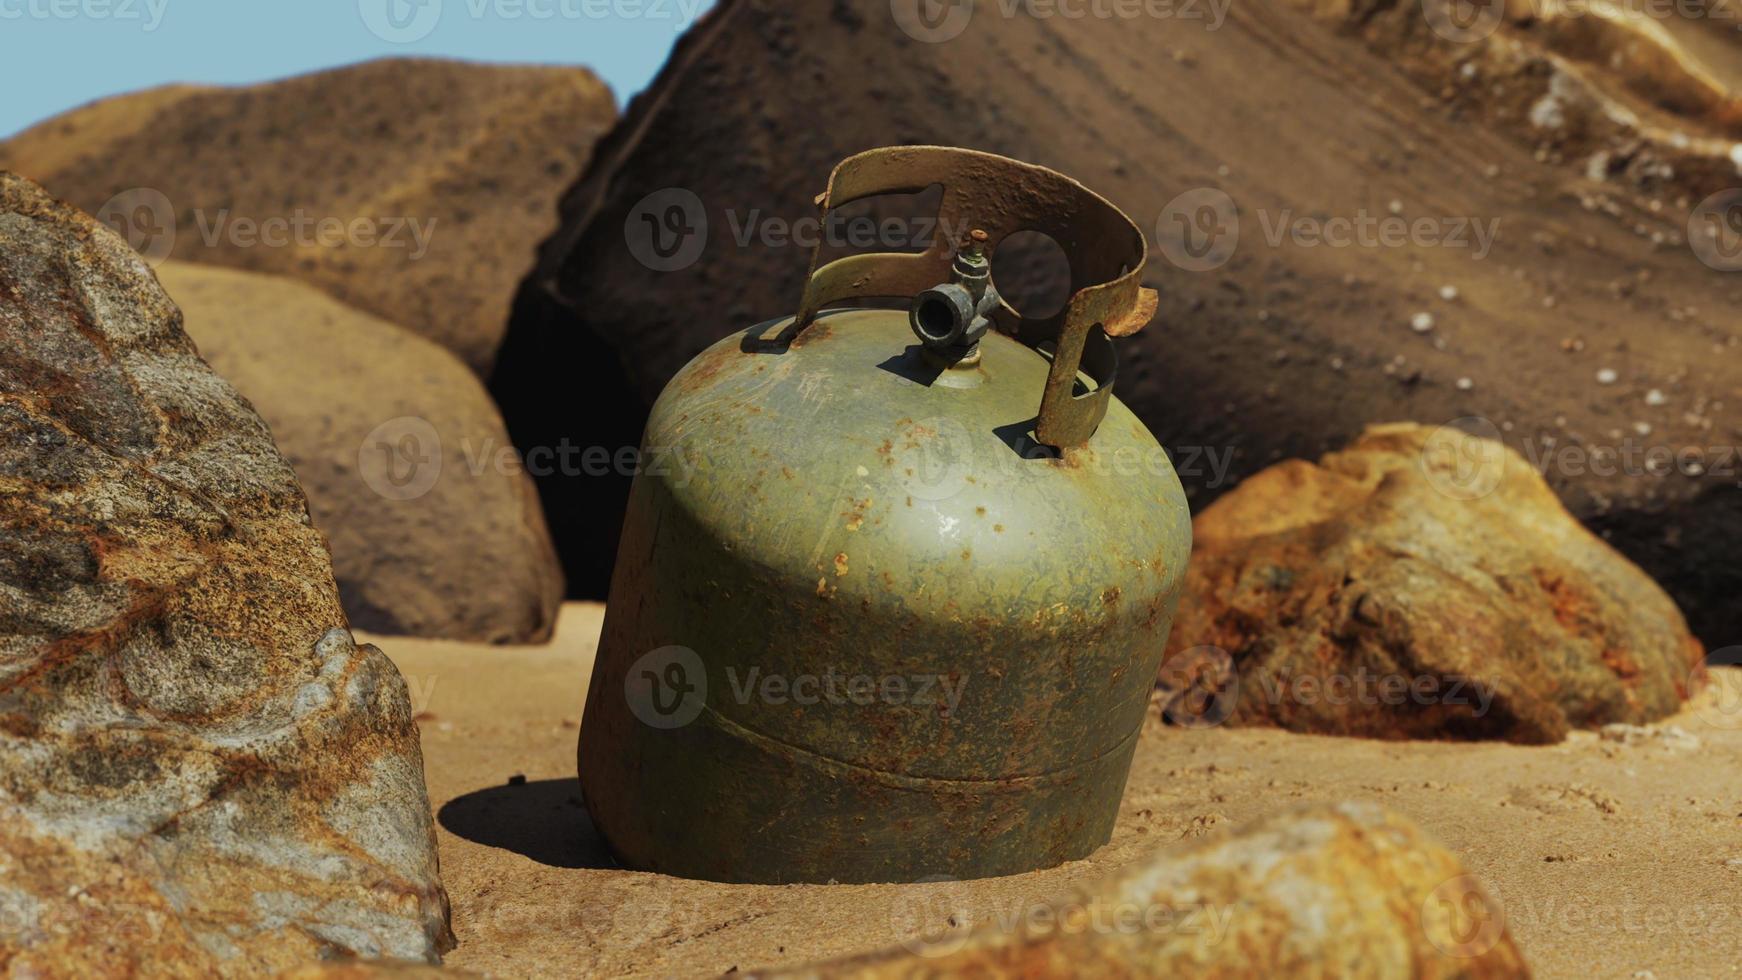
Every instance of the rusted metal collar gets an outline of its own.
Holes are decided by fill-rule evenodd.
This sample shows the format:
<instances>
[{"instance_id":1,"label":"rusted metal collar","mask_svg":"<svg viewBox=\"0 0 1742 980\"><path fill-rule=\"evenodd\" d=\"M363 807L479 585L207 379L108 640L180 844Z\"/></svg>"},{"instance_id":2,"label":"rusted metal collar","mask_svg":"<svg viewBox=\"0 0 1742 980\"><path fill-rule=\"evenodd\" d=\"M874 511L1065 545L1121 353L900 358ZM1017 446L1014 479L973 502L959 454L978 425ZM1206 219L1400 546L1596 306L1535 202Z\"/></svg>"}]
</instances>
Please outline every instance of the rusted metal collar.
<instances>
[{"instance_id":1,"label":"rusted metal collar","mask_svg":"<svg viewBox=\"0 0 1742 980\"><path fill-rule=\"evenodd\" d=\"M981 228L988 233L990 251L1016 231L1036 231L1054 238L1069 259L1072 295L1064 307L1050 318L1026 318L1002 300L993 316L999 330L1053 358L1034 433L1038 442L1061 449L1086 444L1106 415L1118 362L1110 338L1133 335L1153 319L1159 296L1140 284L1149 249L1140 228L1112 203L1072 179L1048 169L988 153L952 147L914 146L874 149L846 159L833 171L827 191L816 200L822 213L871 196L917 193L941 184L940 229ZM789 335L808 329L822 308L848 300L875 297L910 298L949 279L957 244L942 235L923 253L866 253L821 265L823 244L816 246L802 304Z\"/></svg>"}]
</instances>

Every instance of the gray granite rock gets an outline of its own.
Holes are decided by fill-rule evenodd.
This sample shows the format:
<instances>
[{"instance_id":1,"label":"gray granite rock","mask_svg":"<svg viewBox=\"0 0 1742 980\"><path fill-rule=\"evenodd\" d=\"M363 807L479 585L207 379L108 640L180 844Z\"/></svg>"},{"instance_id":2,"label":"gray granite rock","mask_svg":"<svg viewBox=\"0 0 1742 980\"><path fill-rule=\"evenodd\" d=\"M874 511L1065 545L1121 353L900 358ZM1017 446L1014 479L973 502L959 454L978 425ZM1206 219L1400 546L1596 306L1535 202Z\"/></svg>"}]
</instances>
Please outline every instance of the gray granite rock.
<instances>
[{"instance_id":1,"label":"gray granite rock","mask_svg":"<svg viewBox=\"0 0 1742 980\"><path fill-rule=\"evenodd\" d=\"M345 627L325 542L310 523L303 493L258 416L197 354L152 272L124 241L25 179L0 172L0 962L21 976L261 975L334 954L432 961L451 943L418 742L404 682L380 650L356 644Z\"/></svg>"}]
</instances>

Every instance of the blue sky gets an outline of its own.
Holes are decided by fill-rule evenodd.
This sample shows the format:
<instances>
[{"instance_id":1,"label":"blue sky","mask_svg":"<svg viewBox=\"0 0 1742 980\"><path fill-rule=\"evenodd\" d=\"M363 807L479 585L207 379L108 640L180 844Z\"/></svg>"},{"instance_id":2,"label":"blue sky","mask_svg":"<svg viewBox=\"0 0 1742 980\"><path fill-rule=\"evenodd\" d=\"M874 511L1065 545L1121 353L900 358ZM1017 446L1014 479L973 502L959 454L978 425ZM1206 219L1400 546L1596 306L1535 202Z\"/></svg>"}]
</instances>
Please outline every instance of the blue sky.
<instances>
[{"instance_id":1,"label":"blue sky","mask_svg":"<svg viewBox=\"0 0 1742 980\"><path fill-rule=\"evenodd\" d=\"M497 62L577 64L590 67L610 85L621 104L651 81L678 36L714 0L0 0L0 138L96 98L173 82L228 84L256 82L384 56L445 56Z\"/></svg>"}]
</instances>

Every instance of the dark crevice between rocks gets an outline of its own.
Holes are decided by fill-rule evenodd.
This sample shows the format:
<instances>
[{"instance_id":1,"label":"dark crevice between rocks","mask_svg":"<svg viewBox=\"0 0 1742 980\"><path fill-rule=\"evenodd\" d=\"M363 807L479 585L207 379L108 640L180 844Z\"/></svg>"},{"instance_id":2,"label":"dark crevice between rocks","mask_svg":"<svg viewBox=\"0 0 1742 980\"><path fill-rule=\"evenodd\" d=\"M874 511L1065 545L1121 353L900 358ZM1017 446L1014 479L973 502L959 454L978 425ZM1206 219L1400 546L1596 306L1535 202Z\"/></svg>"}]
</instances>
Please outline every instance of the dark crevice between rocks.
<instances>
[{"instance_id":1,"label":"dark crevice between rocks","mask_svg":"<svg viewBox=\"0 0 1742 980\"><path fill-rule=\"evenodd\" d=\"M529 467L561 562L570 598L602 600L606 598L633 473L615 464L619 449L639 446L650 406L632 387L619 353L604 342L590 327L529 278L516 296L512 324L499 353L489 387L515 446L534 466ZM603 447L614 461L598 476L582 465L582 453L589 447Z\"/></svg>"},{"instance_id":2,"label":"dark crevice between rocks","mask_svg":"<svg viewBox=\"0 0 1742 980\"><path fill-rule=\"evenodd\" d=\"M1693 633L1706 645L1713 663L1737 663L1742 632L1742 563L1737 556L1742 554L1742 488L1727 485L1712 488L1691 499L1655 509L1633 508L1587 519L1586 524L1653 577L1680 606Z\"/></svg>"}]
</instances>

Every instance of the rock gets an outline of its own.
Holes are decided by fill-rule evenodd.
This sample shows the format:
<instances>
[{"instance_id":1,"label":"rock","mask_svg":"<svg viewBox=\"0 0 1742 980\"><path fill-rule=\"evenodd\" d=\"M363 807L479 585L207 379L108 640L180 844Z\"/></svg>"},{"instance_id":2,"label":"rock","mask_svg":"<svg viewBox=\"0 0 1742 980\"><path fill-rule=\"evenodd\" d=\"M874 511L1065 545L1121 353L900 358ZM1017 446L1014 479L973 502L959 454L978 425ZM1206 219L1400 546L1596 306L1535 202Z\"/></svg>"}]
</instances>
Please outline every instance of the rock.
<instances>
[{"instance_id":1,"label":"rock","mask_svg":"<svg viewBox=\"0 0 1742 980\"><path fill-rule=\"evenodd\" d=\"M653 87L635 102L565 201L563 219L521 295L492 388L518 443L637 442L652 398L686 360L726 333L793 311L811 252L799 228L838 160L873 145L934 142L985 149L1050 166L1079 179L1131 213L1156 246L1146 282L1162 294L1157 322L1120 345L1119 394L1169 447L1198 506L1279 458L1315 458L1381 420L1482 418L1543 470L1576 515L1614 533L1617 546L1663 580L1714 649L1742 637L1742 519L1735 441L1742 352L1731 312L1742 302L1742 279L1712 269L1678 241L1706 195L1735 185L1734 168L1692 170L1592 209L1582 161L1536 161L1536 140L1477 111L1479 84L1447 111L1395 64L1404 53L1314 23L1284 0L1242 1L1223 22L1210 6L1169 16L1037 16L986 11L938 23L931 44L904 33L882 0L795 4L728 0L687 36ZM573 588L601 598L614 542L626 479L540 483ZM1007 252L994 260L1000 287L1022 298L1057 286L1057 264ZM1695 446L1703 471L1605 460L1630 444L1665 455ZM702 248L687 267L644 266L630 240L673 250L685 230ZM936 197L890 198L870 213L903 219L924 215ZM1421 21L1419 5L1353 5L1359 15ZM927 239L924 222L907 220L878 249ZM1436 313L1435 330L1419 336L1399 327L1423 309ZM1460 284L1455 316L1435 293L1446 282ZM1606 366L1628 381L1603 389L1590 380ZM1663 388L1670 406L1640 410L1649 388ZM1645 444L1624 431L1638 420L1657 427ZM1010 76L1013 61L1046 83L1032 86ZM1573 323L1589 349L1561 350ZM1639 197L1670 186L1657 212Z\"/></svg>"},{"instance_id":2,"label":"rock","mask_svg":"<svg viewBox=\"0 0 1742 980\"><path fill-rule=\"evenodd\" d=\"M1697 736L1676 725L1654 726L1640 726L1617 723L1603 726L1599 733L1601 740L1628 747L1653 746L1669 751L1698 751L1702 746L1702 740Z\"/></svg>"},{"instance_id":3,"label":"rock","mask_svg":"<svg viewBox=\"0 0 1742 980\"><path fill-rule=\"evenodd\" d=\"M428 965L393 961L346 961L306 965L278 975L278 980L435 980L474 977L473 973Z\"/></svg>"},{"instance_id":4,"label":"rock","mask_svg":"<svg viewBox=\"0 0 1742 980\"><path fill-rule=\"evenodd\" d=\"M0 653L0 963L17 976L266 975L320 958L349 955L433 962L451 942L418 741L403 679L378 648L357 645L345 627L324 541L310 523L303 495L260 418L198 356L148 267L121 239L16 175L0 173Z\"/></svg>"},{"instance_id":5,"label":"rock","mask_svg":"<svg viewBox=\"0 0 1742 980\"><path fill-rule=\"evenodd\" d=\"M583 68L497 66L425 59L394 58L239 89L175 86L115 97L63 114L0 144L0 166L26 175L107 223L121 222L131 241L149 255L287 275L319 287L349 304L414 330L448 348L481 373L487 373L502 337L516 286L532 266L538 242L554 229L557 195L581 173L594 141L615 118L613 98L602 82Z\"/></svg>"},{"instance_id":6,"label":"rock","mask_svg":"<svg viewBox=\"0 0 1742 980\"><path fill-rule=\"evenodd\" d=\"M354 626L377 633L505 643L538 643L548 640L564 587L536 494L483 386L460 361L441 347L396 326L341 304L314 288L280 277L167 261L157 271L203 357L261 413L308 496L315 523L328 537L343 606Z\"/></svg>"},{"instance_id":7,"label":"rock","mask_svg":"<svg viewBox=\"0 0 1742 980\"><path fill-rule=\"evenodd\" d=\"M1490 738L1529 743L1559 742L1570 729L1650 722L1677 712L1699 679L1703 649L1668 596L1646 575L1572 518L1538 474L1517 453L1454 429L1401 424L1374 426L1347 448L1314 463L1287 461L1252 477L1197 516L1196 547L1160 684L1175 696L1170 709L1178 721L1276 725L1296 731L1383 738Z\"/></svg>"},{"instance_id":8,"label":"rock","mask_svg":"<svg viewBox=\"0 0 1742 980\"><path fill-rule=\"evenodd\" d=\"M1538 149L1543 156L1579 165L1589 181L1617 180L1657 192L1711 192L1711 181L1734 181L1733 134L1738 112L1723 61L1713 62L1707 35L1728 29L1697 15L1662 15L1634 8L1594 17L1578 0L1546 0L1528 5L1493 4L1467 17L1442 0L1430 0L1414 9L1340 0L1291 0L1293 5L1357 37L1457 113L1479 117L1484 124Z\"/></svg>"},{"instance_id":9,"label":"rock","mask_svg":"<svg viewBox=\"0 0 1742 980\"><path fill-rule=\"evenodd\" d=\"M1170 850L1061 900L1018 910L1019 918L982 917L951 907L947 885L917 885L943 900L939 908L917 907L919 935L898 948L772 976L883 978L934 976L1297 976L1467 978L1525 978L1531 974L1507 929L1502 908L1475 877L1407 820L1370 803L1306 807L1260 821L1231 836L1216 835Z\"/></svg>"}]
</instances>

